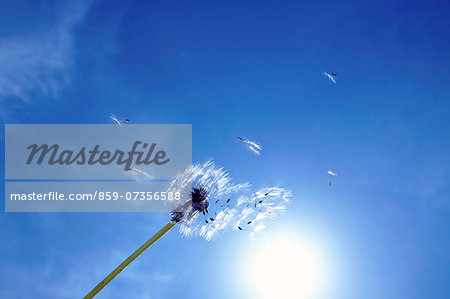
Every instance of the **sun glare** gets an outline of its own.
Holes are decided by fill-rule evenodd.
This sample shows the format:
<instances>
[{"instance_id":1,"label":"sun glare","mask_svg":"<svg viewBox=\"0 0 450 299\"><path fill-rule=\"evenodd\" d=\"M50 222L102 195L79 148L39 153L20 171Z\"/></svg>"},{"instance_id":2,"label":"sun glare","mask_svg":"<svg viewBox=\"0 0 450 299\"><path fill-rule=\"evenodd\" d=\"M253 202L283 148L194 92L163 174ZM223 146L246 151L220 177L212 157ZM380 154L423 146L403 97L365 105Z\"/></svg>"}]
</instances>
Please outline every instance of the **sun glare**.
<instances>
[{"instance_id":1,"label":"sun glare","mask_svg":"<svg viewBox=\"0 0 450 299\"><path fill-rule=\"evenodd\" d=\"M250 278L252 282L252 289L256 292L257 298L314 298L317 293L320 289L324 278L324 273L322 265L323 261L318 251L310 245L290 239L282 239L260 248L253 256L250 268Z\"/></svg>"}]
</instances>

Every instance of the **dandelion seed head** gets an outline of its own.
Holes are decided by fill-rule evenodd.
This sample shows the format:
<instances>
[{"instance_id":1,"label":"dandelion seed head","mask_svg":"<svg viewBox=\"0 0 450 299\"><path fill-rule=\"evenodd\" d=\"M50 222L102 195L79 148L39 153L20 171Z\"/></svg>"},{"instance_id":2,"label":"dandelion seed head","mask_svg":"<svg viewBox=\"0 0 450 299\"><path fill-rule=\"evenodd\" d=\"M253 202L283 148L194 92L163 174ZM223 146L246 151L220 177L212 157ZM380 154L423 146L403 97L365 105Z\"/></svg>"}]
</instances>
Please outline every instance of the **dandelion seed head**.
<instances>
[{"instance_id":1,"label":"dandelion seed head","mask_svg":"<svg viewBox=\"0 0 450 299\"><path fill-rule=\"evenodd\" d=\"M230 216L225 217L229 212L225 212L224 205L229 196L249 187L249 183L239 184L234 184L231 178L223 168L217 167L213 161L210 160L204 163L200 163L189 166L185 171L177 175L168 188L168 192L180 192L182 200L172 209L172 220L179 223L181 234L185 236L198 235L205 236L208 240L214 232L222 229L226 226L217 224L220 222L229 221ZM210 215L216 215L215 220L205 224L202 223L205 218L204 211ZM212 205L210 201L215 202L213 209L209 209Z\"/></svg>"},{"instance_id":2,"label":"dandelion seed head","mask_svg":"<svg viewBox=\"0 0 450 299\"><path fill-rule=\"evenodd\" d=\"M172 182L169 187L169 191L176 192L181 192L183 198L172 210L172 220L178 223L180 232L184 236L201 236L208 240L213 239L219 232L227 230L249 231L251 236L255 233L265 228L265 222L284 213L292 195L290 191L279 187L262 188L252 193L249 183L235 184L227 172L222 168L216 166L210 159L207 163L190 165L185 172L179 174Z\"/></svg>"}]
</instances>

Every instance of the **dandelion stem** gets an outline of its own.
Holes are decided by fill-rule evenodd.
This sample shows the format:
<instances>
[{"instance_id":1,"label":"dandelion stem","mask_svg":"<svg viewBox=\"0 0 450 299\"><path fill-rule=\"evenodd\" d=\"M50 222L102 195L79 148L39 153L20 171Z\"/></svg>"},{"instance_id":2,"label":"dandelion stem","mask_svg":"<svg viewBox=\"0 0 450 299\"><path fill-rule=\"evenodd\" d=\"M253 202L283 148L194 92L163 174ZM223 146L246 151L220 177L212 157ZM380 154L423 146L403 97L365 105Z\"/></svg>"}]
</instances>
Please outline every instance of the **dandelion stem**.
<instances>
[{"instance_id":1,"label":"dandelion stem","mask_svg":"<svg viewBox=\"0 0 450 299\"><path fill-rule=\"evenodd\" d=\"M175 221L171 221L153 236L138 249L132 254L115 269L104 279L90 292L83 299L88 299L92 298L99 292L114 278L126 267L154 243L161 237L171 229L176 223Z\"/></svg>"}]
</instances>

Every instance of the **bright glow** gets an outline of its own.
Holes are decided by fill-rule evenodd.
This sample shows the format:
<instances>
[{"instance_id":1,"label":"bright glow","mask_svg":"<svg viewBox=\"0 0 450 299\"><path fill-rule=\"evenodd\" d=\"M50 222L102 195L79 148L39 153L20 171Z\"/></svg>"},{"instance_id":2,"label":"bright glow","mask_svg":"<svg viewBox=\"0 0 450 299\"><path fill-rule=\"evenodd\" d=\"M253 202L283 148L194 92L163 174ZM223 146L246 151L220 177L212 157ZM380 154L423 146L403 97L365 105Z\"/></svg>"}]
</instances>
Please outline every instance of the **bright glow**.
<instances>
[{"instance_id":1,"label":"bright glow","mask_svg":"<svg viewBox=\"0 0 450 299\"><path fill-rule=\"evenodd\" d=\"M309 245L289 239L281 239L260 248L257 252L253 254L253 260L250 266L250 276L253 285L252 289L259 294L255 294L259 298L314 298L317 293L320 289L324 279L324 273L322 265L322 260L318 250Z\"/></svg>"}]
</instances>

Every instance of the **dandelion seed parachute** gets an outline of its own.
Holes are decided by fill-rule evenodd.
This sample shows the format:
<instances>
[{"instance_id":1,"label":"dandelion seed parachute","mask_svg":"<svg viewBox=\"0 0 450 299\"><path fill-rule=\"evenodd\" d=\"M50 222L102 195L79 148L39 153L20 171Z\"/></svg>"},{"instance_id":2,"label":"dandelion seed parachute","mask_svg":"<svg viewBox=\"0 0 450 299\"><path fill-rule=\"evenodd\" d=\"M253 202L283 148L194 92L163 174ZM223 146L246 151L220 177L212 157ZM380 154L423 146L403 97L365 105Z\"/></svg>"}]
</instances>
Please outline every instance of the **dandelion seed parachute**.
<instances>
[{"instance_id":1,"label":"dandelion seed parachute","mask_svg":"<svg viewBox=\"0 0 450 299\"><path fill-rule=\"evenodd\" d=\"M333 172L330 170L326 172L332 176L337 176L337 174Z\"/></svg>"},{"instance_id":2,"label":"dandelion seed parachute","mask_svg":"<svg viewBox=\"0 0 450 299\"><path fill-rule=\"evenodd\" d=\"M335 77L338 76L334 73L330 74L326 72L324 72L324 74L331 82L335 84L337 83Z\"/></svg>"},{"instance_id":3,"label":"dandelion seed parachute","mask_svg":"<svg viewBox=\"0 0 450 299\"><path fill-rule=\"evenodd\" d=\"M262 150L262 146L258 143L251 141L245 138L237 137L240 141L244 142L251 151L258 155L260 155Z\"/></svg>"},{"instance_id":4,"label":"dandelion seed parachute","mask_svg":"<svg viewBox=\"0 0 450 299\"><path fill-rule=\"evenodd\" d=\"M146 172L142 170L136 168L132 168L130 171L131 174L137 179L154 179L154 176L153 176Z\"/></svg>"},{"instance_id":5,"label":"dandelion seed parachute","mask_svg":"<svg viewBox=\"0 0 450 299\"><path fill-rule=\"evenodd\" d=\"M119 126L124 123L128 123L130 121L129 119L125 119L121 120L116 117L115 115L111 114L109 116L111 120L112 120L118 124Z\"/></svg>"},{"instance_id":6,"label":"dandelion seed parachute","mask_svg":"<svg viewBox=\"0 0 450 299\"><path fill-rule=\"evenodd\" d=\"M337 174L330 170L326 172L332 177L330 177L329 186L333 185L332 184L333 177L336 177L337 175Z\"/></svg>"}]
</instances>

